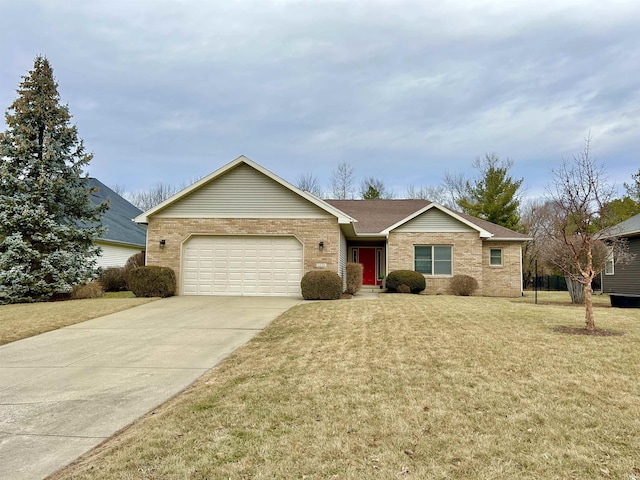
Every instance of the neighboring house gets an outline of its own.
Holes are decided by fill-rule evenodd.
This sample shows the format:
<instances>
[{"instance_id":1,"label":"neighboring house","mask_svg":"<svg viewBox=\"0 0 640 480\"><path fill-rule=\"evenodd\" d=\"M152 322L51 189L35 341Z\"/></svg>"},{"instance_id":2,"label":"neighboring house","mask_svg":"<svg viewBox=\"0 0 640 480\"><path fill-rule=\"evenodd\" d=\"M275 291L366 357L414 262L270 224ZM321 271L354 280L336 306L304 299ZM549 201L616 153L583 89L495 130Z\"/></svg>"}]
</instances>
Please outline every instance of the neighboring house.
<instances>
[{"instance_id":1,"label":"neighboring house","mask_svg":"<svg viewBox=\"0 0 640 480\"><path fill-rule=\"evenodd\" d=\"M617 237L625 238L628 243L629 252L634 256L629 263L616 264L614 258L609 258L602 276L602 289L603 293L608 293L611 297L612 306L640 306L640 213L618 224L611 229L609 232Z\"/></svg>"},{"instance_id":2,"label":"neighboring house","mask_svg":"<svg viewBox=\"0 0 640 480\"><path fill-rule=\"evenodd\" d=\"M88 187L98 189L90 195L92 202L97 205L109 200L109 208L103 215L101 220L102 224L106 228L104 234L94 242L102 248L102 252L98 260L98 266L103 268L124 266L128 258L135 254L145 250L146 238L146 228L134 222L134 218L143 212L95 178L87 179Z\"/></svg>"},{"instance_id":3,"label":"neighboring house","mask_svg":"<svg viewBox=\"0 0 640 480\"><path fill-rule=\"evenodd\" d=\"M308 271L321 269L335 271L344 278L346 262L353 261L364 264L364 285L382 285L383 277L390 271L404 269L420 271L427 278L427 293L448 293L451 276L458 274L469 274L479 282L478 294L490 296L520 296L522 292L522 245L529 237L491 223L450 210L440 205L422 200L322 200L297 188L245 157L241 156L136 218L136 222L147 225L147 264L166 266L174 270L178 279L178 293L185 295L300 295L300 279Z\"/></svg>"}]
</instances>

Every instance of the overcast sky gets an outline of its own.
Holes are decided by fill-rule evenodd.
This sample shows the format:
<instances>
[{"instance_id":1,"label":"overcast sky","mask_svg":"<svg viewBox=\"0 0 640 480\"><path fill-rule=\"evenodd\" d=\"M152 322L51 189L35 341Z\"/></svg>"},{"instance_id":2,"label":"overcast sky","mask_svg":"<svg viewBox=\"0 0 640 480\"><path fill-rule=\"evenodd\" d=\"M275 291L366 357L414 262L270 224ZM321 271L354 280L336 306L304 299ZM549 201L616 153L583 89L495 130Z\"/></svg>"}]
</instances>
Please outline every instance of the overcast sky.
<instances>
[{"instance_id":1,"label":"overcast sky","mask_svg":"<svg viewBox=\"0 0 640 480\"><path fill-rule=\"evenodd\" d=\"M45 55L52 64L63 103L67 104L87 149L95 154L88 172L108 185L119 184L129 191L146 190L158 182L180 185L205 175L243 154L294 184L301 173L314 173L326 188L338 163L349 162L360 179L370 175L381 179L400 198L409 186L437 186L446 172L472 174L473 159L488 152L513 159L512 176L522 178L530 196L541 194L550 179L550 169L581 151L585 136L592 135L592 152L606 167L612 183L622 186L640 166L640 3L636 0L439 1L252 1L0 0L0 106L4 112L13 101L22 75L27 75L37 54Z\"/></svg>"}]
</instances>

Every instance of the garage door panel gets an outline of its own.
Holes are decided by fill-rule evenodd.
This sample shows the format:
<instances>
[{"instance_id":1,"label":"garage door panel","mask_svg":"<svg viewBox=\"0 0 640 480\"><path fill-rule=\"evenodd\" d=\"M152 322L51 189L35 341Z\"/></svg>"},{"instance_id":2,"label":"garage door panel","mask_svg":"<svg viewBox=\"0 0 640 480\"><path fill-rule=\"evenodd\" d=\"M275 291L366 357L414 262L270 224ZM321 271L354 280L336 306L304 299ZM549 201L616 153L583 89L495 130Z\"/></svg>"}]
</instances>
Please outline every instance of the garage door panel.
<instances>
[{"instance_id":1,"label":"garage door panel","mask_svg":"<svg viewBox=\"0 0 640 480\"><path fill-rule=\"evenodd\" d=\"M183 252L182 293L188 295L300 295L300 282L303 270L303 247L294 237L238 236L194 236L184 245Z\"/></svg>"}]
</instances>

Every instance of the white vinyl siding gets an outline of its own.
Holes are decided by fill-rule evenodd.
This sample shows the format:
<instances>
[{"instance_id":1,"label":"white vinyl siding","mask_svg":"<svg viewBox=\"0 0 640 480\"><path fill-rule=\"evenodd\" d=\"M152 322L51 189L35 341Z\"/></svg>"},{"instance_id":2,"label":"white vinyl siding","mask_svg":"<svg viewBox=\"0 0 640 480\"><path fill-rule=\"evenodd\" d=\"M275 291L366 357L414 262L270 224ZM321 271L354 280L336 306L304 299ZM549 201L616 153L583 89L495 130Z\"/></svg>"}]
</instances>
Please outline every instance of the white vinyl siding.
<instances>
[{"instance_id":1,"label":"white vinyl siding","mask_svg":"<svg viewBox=\"0 0 640 480\"><path fill-rule=\"evenodd\" d=\"M124 266L129 258L134 255L145 250L143 247L126 246L99 242L95 242L103 249L97 260L98 266L103 268L114 267L120 267Z\"/></svg>"},{"instance_id":2,"label":"white vinyl siding","mask_svg":"<svg viewBox=\"0 0 640 480\"><path fill-rule=\"evenodd\" d=\"M443 232L474 232L475 230L465 224L436 208L433 208L395 229L396 232L428 232L432 233Z\"/></svg>"},{"instance_id":3,"label":"white vinyl siding","mask_svg":"<svg viewBox=\"0 0 640 480\"><path fill-rule=\"evenodd\" d=\"M210 182L157 213L157 217L176 218L327 218L331 215L275 181L245 164L241 165L227 172L222 176Z\"/></svg>"},{"instance_id":4,"label":"white vinyl siding","mask_svg":"<svg viewBox=\"0 0 640 480\"><path fill-rule=\"evenodd\" d=\"M295 237L268 236L194 236L183 245L182 274L182 294L187 295L292 296L300 296L300 284L303 268L303 246Z\"/></svg>"}]
</instances>

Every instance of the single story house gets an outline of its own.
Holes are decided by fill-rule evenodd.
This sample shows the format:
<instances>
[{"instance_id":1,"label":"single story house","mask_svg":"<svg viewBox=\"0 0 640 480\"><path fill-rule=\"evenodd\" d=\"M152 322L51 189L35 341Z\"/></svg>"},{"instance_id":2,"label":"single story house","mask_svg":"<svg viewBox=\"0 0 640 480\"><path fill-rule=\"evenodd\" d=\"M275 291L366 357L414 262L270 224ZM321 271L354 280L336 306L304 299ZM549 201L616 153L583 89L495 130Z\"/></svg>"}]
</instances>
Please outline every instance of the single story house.
<instances>
[{"instance_id":1,"label":"single story house","mask_svg":"<svg viewBox=\"0 0 640 480\"><path fill-rule=\"evenodd\" d=\"M297 188L246 157L241 156L134 219L147 226L146 260L148 265L168 266L176 272L179 295L300 295L300 280L306 272L321 269L335 271L344 278L346 263L352 261L364 264L364 285L379 286L388 272L400 269L416 270L426 275L427 293L447 293L452 275L469 274L479 282L479 295L513 297L522 295L522 245L529 238L519 233L424 200L323 200Z\"/></svg>"},{"instance_id":2,"label":"single story house","mask_svg":"<svg viewBox=\"0 0 640 480\"><path fill-rule=\"evenodd\" d=\"M616 264L614 256L609 257L605 269L602 276L602 292L611 295L611 302L613 306L640 306L640 213L612 227L607 235L613 235L627 240L629 251L633 256L631 262Z\"/></svg>"},{"instance_id":3,"label":"single story house","mask_svg":"<svg viewBox=\"0 0 640 480\"><path fill-rule=\"evenodd\" d=\"M134 223L133 219L143 212L95 178L87 178L87 186L95 190L91 194L91 200L93 204L98 205L109 200L109 209L102 215L101 222L106 229L103 235L94 242L102 248L102 252L98 259L98 266L103 268L124 266L129 257L145 250L146 240L146 226Z\"/></svg>"}]
</instances>

